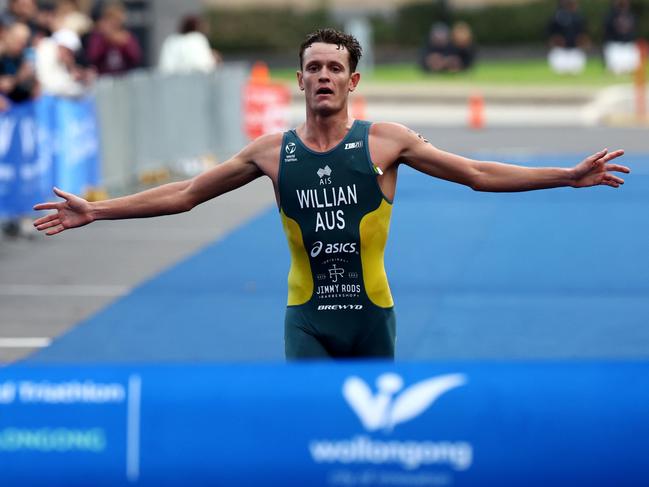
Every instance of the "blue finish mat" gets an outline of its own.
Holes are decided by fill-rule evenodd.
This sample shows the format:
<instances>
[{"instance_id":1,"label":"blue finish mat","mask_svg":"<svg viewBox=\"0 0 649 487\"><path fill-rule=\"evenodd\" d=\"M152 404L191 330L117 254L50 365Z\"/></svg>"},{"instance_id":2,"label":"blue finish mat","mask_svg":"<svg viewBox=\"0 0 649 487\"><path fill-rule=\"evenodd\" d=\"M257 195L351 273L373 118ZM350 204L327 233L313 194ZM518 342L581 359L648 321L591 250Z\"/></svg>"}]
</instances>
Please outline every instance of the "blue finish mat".
<instances>
[{"instance_id":1,"label":"blue finish mat","mask_svg":"<svg viewBox=\"0 0 649 487\"><path fill-rule=\"evenodd\" d=\"M386 261L398 319L397 359L649 358L649 167L644 156L626 155L623 162L634 169L623 188L558 189L516 194L476 193L464 187L427 177L403 166L400 172ZM229 235L139 286L133 292L81 324L27 361L33 363L72 362L95 362L283 360L283 318L289 257L277 210L272 208ZM576 156L535 157L535 164L564 166ZM522 158L510 162L529 163Z\"/></svg>"}]
</instances>

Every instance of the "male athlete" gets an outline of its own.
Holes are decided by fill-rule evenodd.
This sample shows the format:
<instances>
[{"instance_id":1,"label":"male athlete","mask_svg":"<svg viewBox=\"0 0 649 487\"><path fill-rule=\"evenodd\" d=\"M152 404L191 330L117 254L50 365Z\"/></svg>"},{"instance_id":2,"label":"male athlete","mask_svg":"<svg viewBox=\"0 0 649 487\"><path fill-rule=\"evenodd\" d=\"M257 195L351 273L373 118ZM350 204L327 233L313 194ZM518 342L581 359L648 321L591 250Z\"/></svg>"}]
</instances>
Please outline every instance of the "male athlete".
<instances>
[{"instance_id":1,"label":"male athlete","mask_svg":"<svg viewBox=\"0 0 649 487\"><path fill-rule=\"evenodd\" d=\"M440 150L406 127L393 123L352 120L348 114L348 96L358 85L361 76L356 70L362 48L353 37L331 29L322 29L307 36L299 52L300 64L296 79L306 98L306 122L293 131L259 137L226 162L190 180L172 183L125 197L92 203L55 188L55 193L65 201L35 205L36 210L57 210L35 222L37 229L52 235L99 220L151 217L188 211L197 205L246 184L263 175L268 176L272 181L291 256L285 324L285 349L287 358L366 357L393 358L395 342L395 318L392 298L384 268L384 255L399 164L406 164L426 174L465 185L477 191L510 192L567 186L578 187L606 185L616 188L625 182L610 172L629 173L629 168L609 162L623 154L623 150L598 152L572 168L529 168L495 162L477 161Z\"/></svg>"}]
</instances>

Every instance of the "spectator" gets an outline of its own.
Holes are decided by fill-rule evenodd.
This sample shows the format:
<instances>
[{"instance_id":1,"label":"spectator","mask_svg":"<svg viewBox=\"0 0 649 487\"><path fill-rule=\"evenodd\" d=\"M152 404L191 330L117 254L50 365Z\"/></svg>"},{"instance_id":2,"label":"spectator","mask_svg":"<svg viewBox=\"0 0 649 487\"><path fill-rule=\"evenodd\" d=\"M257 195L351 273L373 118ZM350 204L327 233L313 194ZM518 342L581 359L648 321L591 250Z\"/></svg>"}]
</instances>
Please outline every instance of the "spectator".
<instances>
[{"instance_id":1,"label":"spectator","mask_svg":"<svg viewBox=\"0 0 649 487\"><path fill-rule=\"evenodd\" d=\"M586 22L579 9L578 0L559 0L558 7L551 19L548 28L550 49L548 59L551 69L560 74L579 74L586 66L586 51L590 43L586 29Z\"/></svg>"},{"instance_id":2,"label":"spectator","mask_svg":"<svg viewBox=\"0 0 649 487\"><path fill-rule=\"evenodd\" d=\"M16 22L7 28L2 36L0 58L0 91L10 102L19 103L31 99L36 89L36 78L32 59L30 59L32 51L29 47L30 31L26 25L20 22ZM5 109L8 107L5 102Z\"/></svg>"},{"instance_id":3,"label":"spectator","mask_svg":"<svg viewBox=\"0 0 649 487\"><path fill-rule=\"evenodd\" d=\"M37 29L35 18L37 12L35 2L31 0L12 0L9 4L9 8L0 18L2 33L0 41L0 95L0 111L9 109L11 102L18 103L28 100L34 96L37 89L33 64L33 50L31 50L30 41ZM32 221L29 217L15 216L0 225L3 234L10 237L16 237L23 236L29 239L35 235L31 230Z\"/></svg>"},{"instance_id":4,"label":"spectator","mask_svg":"<svg viewBox=\"0 0 649 487\"><path fill-rule=\"evenodd\" d=\"M57 29L68 29L74 31L81 37L90 32L93 25L91 18L81 10L78 0L59 0L55 10Z\"/></svg>"},{"instance_id":5,"label":"spectator","mask_svg":"<svg viewBox=\"0 0 649 487\"><path fill-rule=\"evenodd\" d=\"M640 53L638 47L635 42L637 38L636 25L636 19L631 9L631 5L630 0L612 0L611 8L605 19L604 28L604 57L606 68L617 75L632 72L637 69L640 63Z\"/></svg>"},{"instance_id":6,"label":"spectator","mask_svg":"<svg viewBox=\"0 0 649 487\"><path fill-rule=\"evenodd\" d=\"M443 23L434 23L429 32L429 37L422 53L421 60L421 65L423 70L432 73L448 71L448 60L452 50L449 27Z\"/></svg>"},{"instance_id":7,"label":"spectator","mask_svg":"<svg viewBox=\"0 0 649 487\"><path fill-rule=\"evenodd\" d=\"M464 22L457 22L451 31L444 23L436 23L432 26L427 44L424 49L421 60L421 64L424 71L435 73L436 72L457 72L465 70L472 66L474 57L474 53L473 38L471 30L468 24Z\"/></svg>"},{"instance_id":8,"label":"spectator","mask_svg":"<svg viewBox=\"0 0 649 487\"><path fill-rule=\"evenodd\" d=\"M50 37L42 40L37 47L36 66L38 79L41 85L43 93L53 95L68 97L78 97L83 96L94 79L94 70L84 68L77 64L75 54L81 49L81 42L78 35L74 31L67 29L60 29Z\"/></svg>"},{"instance_id":9,"label":"spectator","mask_svg":"<svg viewBox=\"0 0 649 487\"><path fill-rule=\"evenodd\" d=\"M91 67L86 57L86 51L89 35L93 25L93 21L81 8L79 0L59 0L56 7L53 23L54 27L53 30L66 29L73 31L78 35L81 41L81 48L75 54L76 64L85 68Z\"/></svg>"},{"instance_id":10,"label":"spectator","mask_svg":"<svg viewBox=\"0 0 649 487\"><path fill-rule=\"evenodd\" d=\"M37 19L39 11L35 0L9 0L8 6L6 11L0 15L0 23L6 28L17 22L24 24L29 28L32 33L35 33L39 26L38 25Z\"/></svg>"},{"instance_id":11,"label":"spectator","mask_svg":"<svg viewBox=\"0 0 649 487\"><path fill-rule=\"evenodd\" d=\"M204 21L197 16L187 16L181 20L178 32L166 38L161 49L159 64L159 69L165 73L213 72L220 59L220 55L212 50L205 32L206 30Z\"/></svg>"},{"instance_id":12,"label":"spectator","mask_svg":"<svg viewBox=\"0 0 649 487\"><path fill-rule=\"evenodd\" d=\"M122 74L140 65L142 56L140 45L134 36L124 26L126 19L126 11L121 2L110 2L103 8L94 28L89 37L86 55L90 64L94 66L100 75L109 74Z\"/></svg>"},{"instance_id":13,"label":"spectator","mask_svg":"<svg viewBox=\"0 0 649 487\"><path fill-rule=\"evenodd\" d=\"M475 49L473 41L473 35L470 26L465 22L456 22L453 27L451 33L452 53L450 63L451 70L458 71L462 71L470 68L473 64L475 56Z\"/></svg>"}]
</instances>

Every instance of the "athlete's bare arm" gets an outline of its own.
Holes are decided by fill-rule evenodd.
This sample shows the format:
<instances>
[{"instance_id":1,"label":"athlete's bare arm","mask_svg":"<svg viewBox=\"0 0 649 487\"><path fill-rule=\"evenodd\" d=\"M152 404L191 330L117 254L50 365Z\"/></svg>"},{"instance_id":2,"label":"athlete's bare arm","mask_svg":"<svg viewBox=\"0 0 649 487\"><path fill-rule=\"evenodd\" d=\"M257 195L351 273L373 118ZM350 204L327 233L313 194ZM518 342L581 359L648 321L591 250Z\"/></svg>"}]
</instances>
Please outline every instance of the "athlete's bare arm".
<instances>
[{"instance_id":1,"label":"athlete's bare arm","mask_svg":"<svg viewBox=\"0 0 649 487\"><path fill-rule=\"evenodd\" d=\"M273 134L257 139L227 161L191 179L167 184L128 196L97 202L89 202L79 197L55 188L54 193L65 201L43 203L36 205L34 210L55 210L55 212L37 220L33 223L39 231L45 231L47 235L54 235L68 229L84 226L94 221L151 217L174 214L189 211L197 205L242 186L265 174L276 183L279 148L281 141L281 134Z\"/></svg>"},{"instance_id":2,"label":"athlete's bare arm","mask_svg":"<svg viewBox=\"0 0 649 487\"><path fill-rule=\"evenodd\" d=\"M372 159L383 160L383 171L393 171L397 164L402 162L426 174L465 185L477 191L502 192L524 191L566 186L579 187L606 185L617 188L625 182L612 172L630 173L629 168L609 162L625 154L623 150L609 152L605 149L587 158L572 168L533 168L497 162L474 160L438 149L421 136L401 125L392 123L376 123L372 133L376 149L372 151Z\"/></svg>"}]
</instances>

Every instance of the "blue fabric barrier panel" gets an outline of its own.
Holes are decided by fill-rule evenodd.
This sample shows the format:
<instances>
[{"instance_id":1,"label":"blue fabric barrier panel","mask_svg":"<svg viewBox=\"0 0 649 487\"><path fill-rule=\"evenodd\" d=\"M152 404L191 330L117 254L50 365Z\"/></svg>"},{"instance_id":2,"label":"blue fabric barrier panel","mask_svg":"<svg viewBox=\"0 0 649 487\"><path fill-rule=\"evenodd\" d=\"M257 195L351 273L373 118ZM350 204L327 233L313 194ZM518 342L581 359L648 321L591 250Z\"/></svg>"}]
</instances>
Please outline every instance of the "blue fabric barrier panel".
<instances>
[{"instance_id":1,"label":"blue fabric barrier panel","mask_svg":"<svg viewBox=\"0 0 649 487\"><path fill-rule=\"evenodd\" d=\"M15 105L9 110L0 114L0 216L16 216L31 213L33 204L42 199L51 189L52 177L52 160L41 156L37 118L35 105L32 101Z\"/></svg>"},{"instance_id":2,"label":"blue fabric barrier panel","mask_svg":"<svg viewBox=\"0 0 649 487\"><path fill-rule=\"evenodd\" d=\"M74 194L83 194L88 188L99 184L99 137L97 126L94 99L90 98L80 99L81 100L58 99L55 105L54 132L57 141L55 158L56 176L55 182L58 187Z\"/></svg>"},{"instance_id":3,"label":"blue fabric barrier panel","mask_svg":"<svg viewBox=\"0 0 649 487\"><path fill-rule=\"evenodd\" d=\"M646 454L649 449L649 364L640 362L526 363L469 362L429 363L338 362L332 363L246 365L74 367L10 367L0 371L0 469L3 486L136 485L140 486L267 485L298 486L522 486L609 486L649 484Z\"/></svg>"},{"instance_id":4,"label":"blue fabric barrier panel","mask_svg":"<svg viewBox=\"0 0 649 487\"><path fill-rule=\"evenodd\" d=\"M56 185L62 189L77 194L82 194L90 187L100 185L99 138L94 98L71 100L45 96L35 101L12 105L10 110L0 113L0 217L14 217L32 213L33 205L51 197L52 186Z\"/></svg>"}]
</instances>

